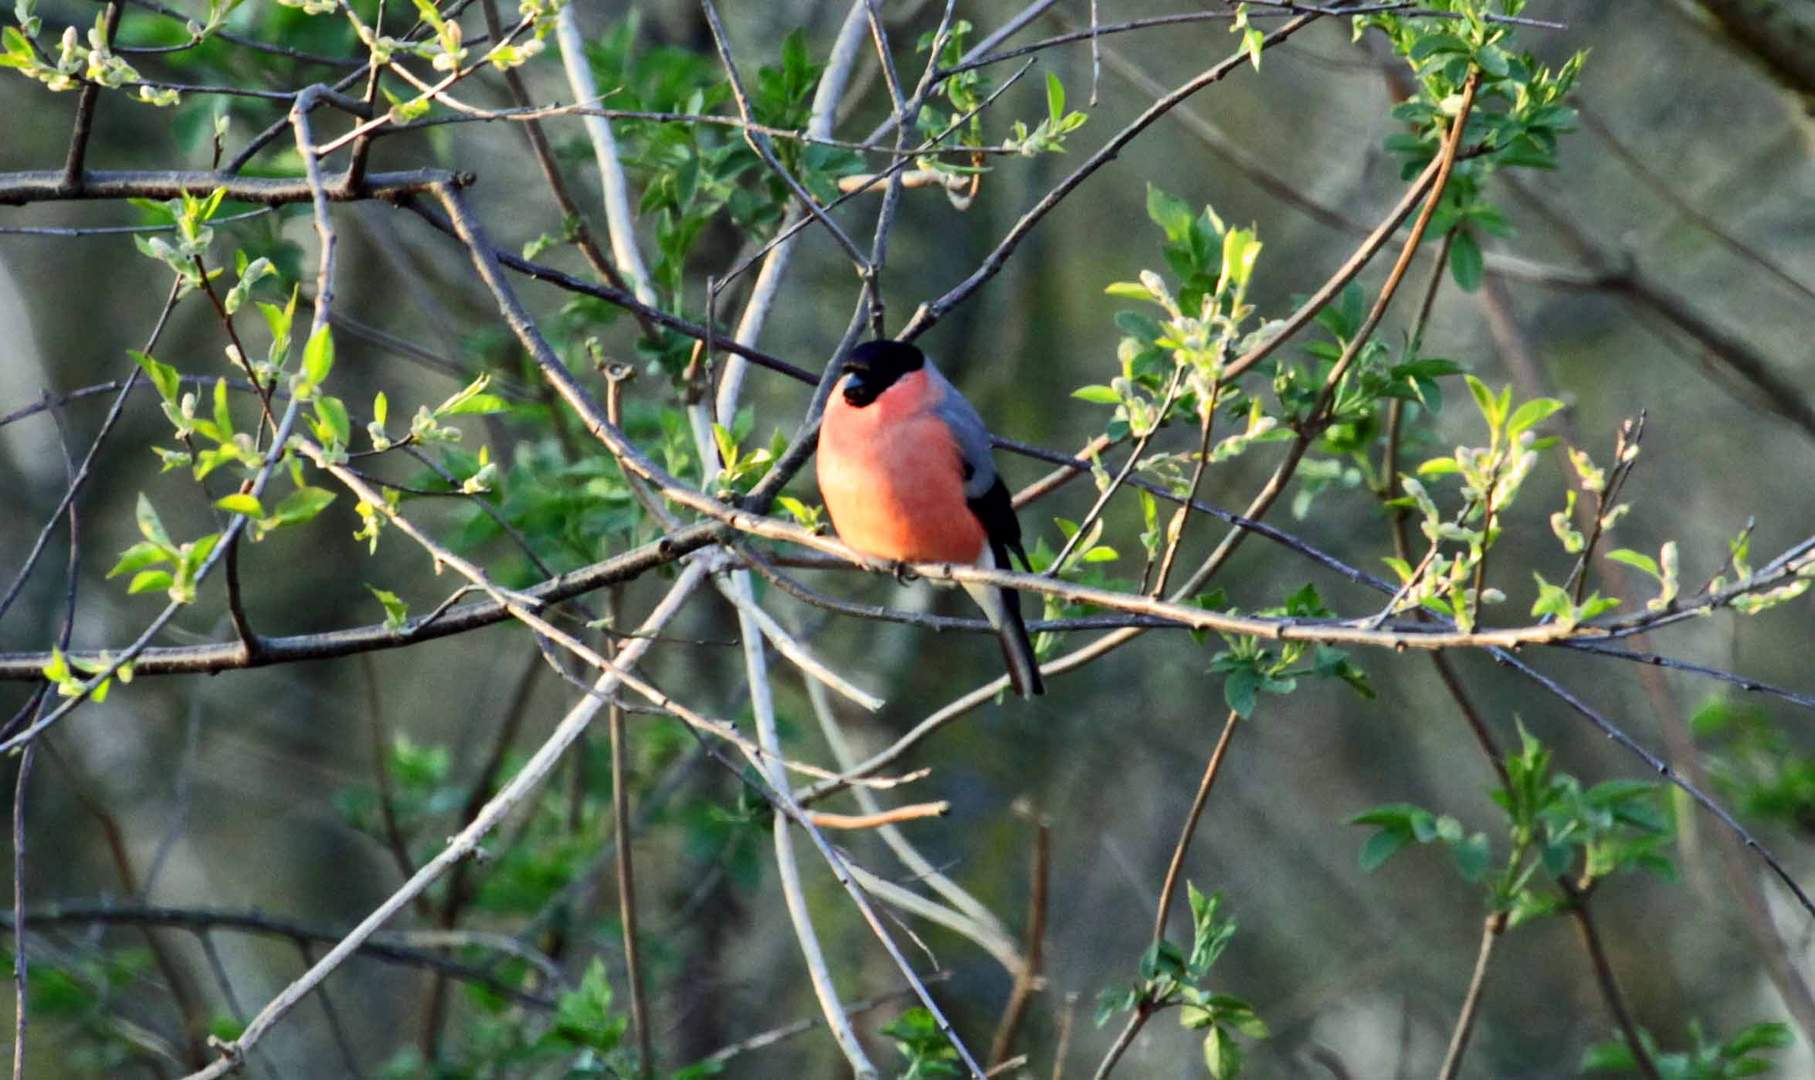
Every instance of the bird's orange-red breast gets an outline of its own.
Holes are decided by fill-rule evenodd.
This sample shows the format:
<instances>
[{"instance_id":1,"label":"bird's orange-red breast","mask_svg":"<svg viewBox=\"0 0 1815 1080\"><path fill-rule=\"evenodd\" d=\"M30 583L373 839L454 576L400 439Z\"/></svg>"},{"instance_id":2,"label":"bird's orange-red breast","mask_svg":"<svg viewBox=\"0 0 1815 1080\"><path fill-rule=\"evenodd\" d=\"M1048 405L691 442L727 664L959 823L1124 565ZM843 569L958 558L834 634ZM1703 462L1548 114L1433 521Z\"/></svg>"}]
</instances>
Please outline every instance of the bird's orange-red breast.
<instances>
[{"instance_id":1,"label":"bird's orange-red breast","mask_svg":"<svg viewBox=\"0 0 1815 1080\"><path fill-rule=\"evenodd\" d=\"M977 562L987 543L986 532L964 498L965 470L959 447L935 409L937 388L924 368L901 376L871 403L857 408L836 392L826 407L820 435L818 478L822 496L840 537L853 548L873 556L904 561Z\"/></svg>"}]
</instances>

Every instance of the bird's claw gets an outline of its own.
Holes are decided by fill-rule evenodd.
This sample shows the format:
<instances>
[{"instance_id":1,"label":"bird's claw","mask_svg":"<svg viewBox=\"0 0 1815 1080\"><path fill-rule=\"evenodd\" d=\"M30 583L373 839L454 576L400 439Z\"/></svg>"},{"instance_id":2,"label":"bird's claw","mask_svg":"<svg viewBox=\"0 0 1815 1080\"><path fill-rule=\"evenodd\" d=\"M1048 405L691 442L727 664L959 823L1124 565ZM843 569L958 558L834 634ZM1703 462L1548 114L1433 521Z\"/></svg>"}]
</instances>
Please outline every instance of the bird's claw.
<instances>
[{"instance_id":1,"label":"bird's claw","mask_svg":"<svg viewBox=\"0 0 1815 1080\"><path fill-rule=\"evenodd\" d=\"M909 563L897 560L893 562L890 568L890 572L897 582L904 585L918 579L919 575L915 572Z\"/></svg>"}]
</instances>

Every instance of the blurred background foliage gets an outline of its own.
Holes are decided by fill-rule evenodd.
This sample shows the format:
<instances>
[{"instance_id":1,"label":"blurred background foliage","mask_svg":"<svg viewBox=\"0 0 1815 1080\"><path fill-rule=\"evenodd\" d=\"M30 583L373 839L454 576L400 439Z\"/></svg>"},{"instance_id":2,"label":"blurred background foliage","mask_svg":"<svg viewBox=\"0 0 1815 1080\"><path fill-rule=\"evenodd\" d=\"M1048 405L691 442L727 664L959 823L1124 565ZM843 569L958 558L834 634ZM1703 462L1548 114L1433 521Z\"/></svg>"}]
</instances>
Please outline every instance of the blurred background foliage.
<instances>
[{"instance_id":1,"label":"blurred background foliage","mask_svg":"<svg viewBox=\"0 0 1815 1080\"><path fill-rule=\"evenodd\" d=\"M1815 316L1815 135L1793 69L1751 47L1726 4L1532 2L1526 13L1568 28L1521 30L1520 43L1552 67L1589 50L1556 169L1488 180L1481 280L1439 292L1422 347L1497 386L1566 403L1553 429L1605 462L1621 420L1646 412L1646 440L1614 542L1645 553L1677 540L1688 584L1715 575L1750 517L1754 552L1776 553L1809 532L1815 429L1807 394ZM101 900L266 913L329 929L357 922L466 819L478 780L508 775L572 699L523 633L503 625L392 653L216 676L143 679L69 718L31 781L28 897L34 907ZM1213 983L1254 1005L1269 1037L1241 1040L1252 1076L1431 1075L1441 1060L1506 850L1492 774L1424 659L1357 652L1372 698L1328 679L1262 698L1236 742L1184 871L1240 928L1216 959ZM1148 185L1258 234L1265 247L1246 299L1270 319L1326 278L1402 190L1396 72L1381 40L1333 19L1313 26L1159 123L1033 232L1001 274L921 341L1001 435L1070 451L1103 429L1105 410L1071 394L1116 375L1121 301L1103 289L1166 264ZM1052 683L1047 697L982 709L913 752L918 798L951 800L950 815L910 826L925 855L1020 930L1037 818L1051 828L1046 978L1021 1039L1044 1074L1075 994L1067 1076L1092 1068L1112 1032L1089 1025L1097 995L1135 978L1164 864L1227 706L1211 648L1170 630ZM462 927L516 934L566 894L548 930L568 980L557 1023L528 1024L497 991L461 982L439 1004L420 970L359 958L264 1043L252 1075L490 1075L488 1065L527 1072L622 1048L622 953L609 877L609 775L602 737L411 921L432 927L455 894ZM553 571L576 568L653 536L610 462L540 389L459 251L409 213L373 203L342 207L336 391L362 414L381 388L403 418L489 371L508 410L461 422L465 439L434 458L458 480L497 462L490 498ZM767 813L667 720L631 717L637 844L658 1059L668 1069L815 1011L768 862ZM1798 972L1810 967L1807 919L1707 818L1670 797L1620 819L1674 875L1626 875L1597 895L1598 926L1638 1022L1683 1061L1764 1021L1793 1021L1761 958L1761 925ZM34 936L32 1076L175 1075L185 1038L170 979L223 1034L296 975L304 948L279 935L160 933L155 957L134 929L68 923ZM1097 93L1087 45L1051 50L985 121L987 143L1047 116L1046 70L1088 120L1057 152L994 160L965 210L932 188L907 194L884 281L891 327L969 273L1028 205L1154 96L1237 46L1223 23L1198 23L1105 38ZM1802 877L1814 872L1815 764L1796 709L1689 676L1552 651L1540 665L1665 756L1702 755L1719 793ZM0 410L126 375L168 288L168 273L123 236L0 236ZM663 303L698 319L706 290L787 201L731 130L625 122L618 127ZM1589 962L1566 919L1513 925L1489 975L1466 1077L1548 1077L1621 1060ZM243 554L251 621L266 633L306 633L381 620L373 586L429 611L448 587L395 535L368 557L344 495L307 527L280 530ZM178 537L212 528L205 503L146 451L170 431L143 393L103 451L83 501L78 647L120 646L156 609L101 576L136 535L131 506L146 491ZM858 753L879 748L996 668L982 638L840 618L772 592L765 598L843 672L889 699L879 715L839 714ZM615 108L723 110L729 100L703 19L691 3L582 4L593 69ZM376 144L374 169L434 164L475 173L472 199L496 240L583 273L515 125L438 126ZM639 343L636 323L598 301L524 287L577 368L590 368L585 339L641 371L626 393L630 430L673 469L698 471L671 384L690 343ZM1454 662L1504 747L1539 738L1571 798L1618 810L1643 765L1482 656ZM761 119L796 127L844 4L782 0L726 12ZM194 96L172 111L103 99L91 168L207 168L214 109L229 117L229 148L282 115L282 103ZM1651 642L1659 651L1805 690L1813 619L1806 599L1755 621L1726 614L1675 626ZM1370 571L1391 551L1386 517L1350 458L1314 453L1275 524ZM655 680L715 715L748 715L733 612L711 597L694 602L646 663ZM836 245L810 228L762 347L818 371L848 322L854 280ZM65 488L59 429L43 414L0 428L0 542L10 574ZM1534 569L1555 582L1569 571L1547 523L1570 475L1558 449L1531 478L1491 571L1520 622ZM1375 611L1380 599L1273 545L1247 543L1217 582L1243 610L1272 609L1310 583L1330 610ZM973 1045L995 1024L1010 978L969 942L916 922L919 961ZM66 147L73 96L0 78L0 170L56 168ZM893 991L900 980L822 867L808 866L810 897L842 989L853 999ZM297 87L324 70L215 43L135 64L171 82ZM490 517L460 499L412 498L405 507L520 586L541 578ZM306 206L221 226L217 248L269 258L286 284L314 274ZM259 3L229 25L307 53L350 54L345 23ZM878 1061L939 1076L939 1043L895 1002L860 1018ZM0 650L43 650L64 610L54 557L0 625ZM830 1075L843 1066L821 1032L726 1061L726 1076ZM178 306L156 355L188 373L217 370L220 324L194 300ZM743 450L793 431L809 389L755 372ZM1164 1020L1130 1051L1126 1076L1194 1074L1203 1035ZM1459 379L1445 379L1446 406L1404 456L1415 462L1482 435ZM48 203L0 213L2 226L131 225L141 211L110 203ZM944 591L818 573L815 586L870 602L961 612ZM1031 538L1056 551L1093 494L1078 483L1021 514ZM1272 468L1266 446L1208 470L1205 497L1238 509ZM839 135L858 140L889 110L873 54L860 61ZM826 760L807 695L784 673L778 702L795 756ZM1138 575L1142 513L1126 498L1108 513L1109 575ZM590 152L576 119L548 127L587 215L597 204ZM939 4L883 5L903 70ZM220 640L228 631L220 595L206 591L168 640ZM180 24L129 8L119 41L179 44ZM811 177L857 169L849 151L778 144ZM1815 1073L1808 1028L1764 1055L1785 1077ZM103 397L67 407L61 435L77 454L100 424ZM636 619L666 583L650 579L589 603ZM1057 3L1016 41L1081 27L1086 4ZM568 96L547 56L522 69L536 102ZM51 36L100 10L64 1L39 5ZM1596 586L1641 608L1652 583L1630 571ZM986 32L1021 5L979 0L959 13ZM861 862L900 877L878 840L843 836ZM1763 888L1762 922L1734 898L1734 868ZM287 136L250 171L297 175ZM1100 6L1105 22L1175 10L1123 1ZM1416 307L1406 295L1381 334L1396 345ZM999 454L1010 481L1031 482L1045 467ZM382 815L373 757L383 759L396 820ZM1191 561L1219 534L1199 521L1184 550ZM507 105L496 78L479 78L472 100ZM863 236L873 199L840 214ZM411 468L396 478L437 489L445 478ZM1188 451L1196 432L1167 430L1163 446ZM1492 870L1472 836L1493 834Z\"/></svg>"}]
</instances>

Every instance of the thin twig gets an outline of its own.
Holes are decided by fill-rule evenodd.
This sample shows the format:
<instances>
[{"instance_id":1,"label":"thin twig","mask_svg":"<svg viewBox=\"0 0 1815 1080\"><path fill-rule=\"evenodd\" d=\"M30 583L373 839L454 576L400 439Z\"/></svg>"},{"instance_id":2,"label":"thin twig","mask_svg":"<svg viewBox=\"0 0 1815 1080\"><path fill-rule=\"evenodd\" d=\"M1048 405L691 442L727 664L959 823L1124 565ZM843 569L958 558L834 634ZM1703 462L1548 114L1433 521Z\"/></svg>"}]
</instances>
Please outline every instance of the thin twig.
<instances>
[{"instance_id":1,"label":"thin twig","mask_svg":"<svg viewBox=\"0 0 1815 1080\"><path fill-rule=\"evenodd\" d=\"M649 1014L637 935L638 912L630 829L630 807L626 762L628 755L625 732L624 711L614 697L608 706L608 731L611 766L613 832L616 848L615 873L627 980L630 990L632 1024L638 1050L638 1071L644 1077L653 1075L655 1063L651 1022ZM618 651L614 646L611 654L615 658Z\"/></svg>"},{"instance_id":2,"label":"thin twig","mask_svg":"<svg viewBox=\"0 0 1815 1080\"><path fill-rule=\"evenodd\" d=\"M1035 993L1042 984L1042 957L1046 927L1050 870L1050 826L1044 817L1034 816L1034 842L1031 857L1029 899L1023 965L1016 975L1007 1004L994 1036L987 1061L992 1070L1001 1068L1007 1063L1017 1034Z\"/></svg>"},{"instance_id":3,"label":"thin twig","mask_svg":"<svg viewBox=\"0 0 1815 1080\"><path fill-rule=\"evenodd\" d=\"M24 1080L26 1036L28 1021L28 967L25 898L25 871L26 849L25 826L25 798L35 747L28 743L19 757L12 809L12 843L14 955L15 1021L15 1035L12 1059L12 1073L14 1080Z\"/></svg>"},{"instance_id":4,"label":"thin twig","mask_svg":"<svg viewBox=\"0 0 1815 1080\"><path fill-rule=\"evenodd\" d=\"M1454 1080L1458 1073L1477 1017L1488 966L1493 954L1495 945L1505 930L1508 920L1506 911L1495 911L1485 918L1475 966L1439 1074L1439 1080Z\"/></svg>"},{"instance_id":5,"label":"thin twig","mask_svg":"<svg viewBox=\"0 0 1815 1080\"><path fill-rule=\"evenodd\" d=\"M1571 903L1569 911L1591 960L1597 982L1627 1045L1639 1073L1647 1080L1661 1080L1658 1068L1647 1049L1607 956L1586 901L1587 894L1572 888L1569 892Z\"/></svg>"},{"instance_id":6,"label":"thin twig","mask_svg":"<svg viewBox=\"0 0 1815 1080\"><path fill-rule=\"evenodd\" d=\"M1152 943L1156 945L1164 940L1171 904L1192 839L1241 717L1239 712L1232 709L1228 714L1205 768L1195 795L1182 826L1163 880L1156 909Z\"/></svg>"}]
</instances>

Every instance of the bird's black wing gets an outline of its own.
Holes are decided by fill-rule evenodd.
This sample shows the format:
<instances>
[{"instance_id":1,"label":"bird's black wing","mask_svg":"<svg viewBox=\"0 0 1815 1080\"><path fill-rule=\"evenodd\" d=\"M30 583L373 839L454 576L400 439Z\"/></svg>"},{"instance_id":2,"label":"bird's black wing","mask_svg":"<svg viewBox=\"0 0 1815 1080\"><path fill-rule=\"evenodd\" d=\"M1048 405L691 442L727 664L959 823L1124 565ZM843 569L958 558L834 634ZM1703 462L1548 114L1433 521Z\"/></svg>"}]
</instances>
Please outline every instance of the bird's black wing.
<instances>
[{"instance_id":1,"label":"bird's black wing","mask_svg":"<svg viewBox=\"0 0 1815 1080\"><path fill-rule=\"evenodd\" d=\"M1013 569L1008 556L1012 551L1024 570L1031 572L1031 566L1022 545L1022 533L1009 491L999 475L993 484L980 495L966 500L968 506L983 525L998 566L1007 569Z\"/></svg>"}]
</instances>

